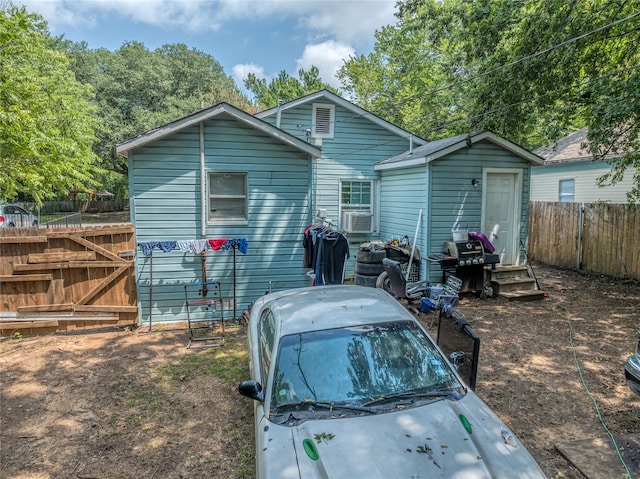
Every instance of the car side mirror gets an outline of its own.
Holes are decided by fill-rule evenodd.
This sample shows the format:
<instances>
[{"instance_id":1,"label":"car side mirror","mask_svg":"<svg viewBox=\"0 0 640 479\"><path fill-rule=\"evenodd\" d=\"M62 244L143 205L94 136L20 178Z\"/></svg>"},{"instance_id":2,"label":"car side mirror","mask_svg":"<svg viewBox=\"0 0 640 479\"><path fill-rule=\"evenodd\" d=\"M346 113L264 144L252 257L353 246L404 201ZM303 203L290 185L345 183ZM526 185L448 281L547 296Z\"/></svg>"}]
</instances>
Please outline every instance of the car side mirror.
<instances>
[{"instance_id":1,"label":"car side mirror","mask_svg":"<svg viewBox=\"0 0 640 479\"><path fill-rule=\"evenodd\" d=\"M466 353L462 351L458 351L456 352L452 352L449 357L449 361L453 366L456 371L458 371L460 367L464 365L466 361Z\"/></svg>"},{"instance_id":2,"label":"car side mirror","mask_svg":"<svg viewBox=\"0 0 640 479\"><path fill-rule=\"evenodd\" d=\"M238 387L238 392L242 395L249 398L262 402L264 401L264 392L262 387L260 383L256 381L252 380L248 380L241 383Z\"/></svg>"}]
</instances>

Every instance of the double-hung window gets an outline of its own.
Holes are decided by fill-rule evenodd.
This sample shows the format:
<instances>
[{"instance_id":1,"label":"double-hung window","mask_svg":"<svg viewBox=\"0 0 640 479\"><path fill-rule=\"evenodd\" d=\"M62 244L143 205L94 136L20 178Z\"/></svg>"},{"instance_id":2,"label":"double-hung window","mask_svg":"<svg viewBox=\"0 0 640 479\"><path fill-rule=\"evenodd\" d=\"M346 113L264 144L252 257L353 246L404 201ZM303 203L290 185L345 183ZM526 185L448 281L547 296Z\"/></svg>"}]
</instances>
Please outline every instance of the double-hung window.
<instances>
[{"instance_id":1,"label":"double-hung window","mask_svg":"<svg viewBox=\"0 0 640 479\"><path fill-rule=\"evenodd\" d=\"M341 180L341 203L340 208L342 212L349 211L363 211L373 213L373 181L361 181Z\"/></svg>"},{"instance_id":2,"label":"double-hung window","mask_svg":"<svg viewBox=\"0 0 640 479\"><path fill-rule=\"evenodd\" d=\"M573 202L575 195L575 179L564 179L559 181L559 202Z\"/></svg>"},{"instance_id":3,"label":"double-hung window","mask_svg":"<svg viewBox=\"0 0 640 479\"><path fill-rule=\"evenodd\" d=\"M247 173L225 172L211 172L209 175L209 211L208 218L210 222L242 222L247 221L248 216L247 211Z\"/></svg>"}]
</instances>

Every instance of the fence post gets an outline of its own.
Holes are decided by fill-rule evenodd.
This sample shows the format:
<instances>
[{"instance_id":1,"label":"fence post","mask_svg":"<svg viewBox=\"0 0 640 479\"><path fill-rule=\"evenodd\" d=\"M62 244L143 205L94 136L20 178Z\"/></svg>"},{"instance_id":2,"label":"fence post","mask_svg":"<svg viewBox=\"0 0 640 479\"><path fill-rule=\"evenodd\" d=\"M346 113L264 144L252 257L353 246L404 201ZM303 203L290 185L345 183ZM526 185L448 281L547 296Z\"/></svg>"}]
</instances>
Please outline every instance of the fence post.
<instances>
[{"instance_id":1,"label":"fence post","mask_svg":"<svg viewBox=\"0 0 640 479\"><path fill-rule=\"evenodd\" d=\"M581 203L579 207L578 224L578 233L577 256L577 270L580 271L582 267L582 250L584 219L584 203Z\"/></svg>"}]
</instances>

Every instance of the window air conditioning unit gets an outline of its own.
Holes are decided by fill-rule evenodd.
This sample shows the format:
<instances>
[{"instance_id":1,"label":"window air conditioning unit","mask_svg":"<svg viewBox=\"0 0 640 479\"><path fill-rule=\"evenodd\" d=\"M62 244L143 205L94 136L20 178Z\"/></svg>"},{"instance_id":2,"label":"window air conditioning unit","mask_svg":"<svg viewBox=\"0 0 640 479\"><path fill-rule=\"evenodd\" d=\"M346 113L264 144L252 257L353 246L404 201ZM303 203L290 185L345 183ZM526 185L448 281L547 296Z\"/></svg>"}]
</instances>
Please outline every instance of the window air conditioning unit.
<instances>
[{"instance_id":1,"label":"window air conditioning unit","mask_svg":"<svg viewBox=\"0 0 640 479\"><path fill-rule=\"evenodd\" d=\"M348 233L371 233L373 225L372 215L370 212L358 211L347 211L343 213L342 229Z\"/></svg>"}]
</instances>

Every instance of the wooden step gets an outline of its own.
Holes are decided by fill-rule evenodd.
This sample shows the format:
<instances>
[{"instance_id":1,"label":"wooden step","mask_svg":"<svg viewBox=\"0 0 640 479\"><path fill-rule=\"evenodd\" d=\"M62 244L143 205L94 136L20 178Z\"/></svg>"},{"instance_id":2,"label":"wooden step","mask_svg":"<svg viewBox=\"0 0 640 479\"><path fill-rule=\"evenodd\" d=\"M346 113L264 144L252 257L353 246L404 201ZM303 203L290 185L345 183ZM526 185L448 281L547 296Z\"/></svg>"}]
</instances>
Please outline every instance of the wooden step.
<instances>
[{"instance_id":1,"label":"wooden step","mask_svg":"<svg viewBox=\"0 0 640 479\"><path fill-rule=\"evenodd\" d=\"M499 295L513 301L533 301L543 299L546 297L545 292L541 290L529 290L525 291L518 291L504 292Z\"/></svg>"},{"instance_id":2,"label":"wooden step","mask_svg":"<svg viewBox=\"0 0 640 479\"><path fill-rule=\"evenodd\" d=\"M493 288L495 293L499 295L506 292L526 290L536 290L536 283L533 278L525 277L512 277L505 279L494 280L493 277L490 282Z\"/></svg>"}]
</instances>

